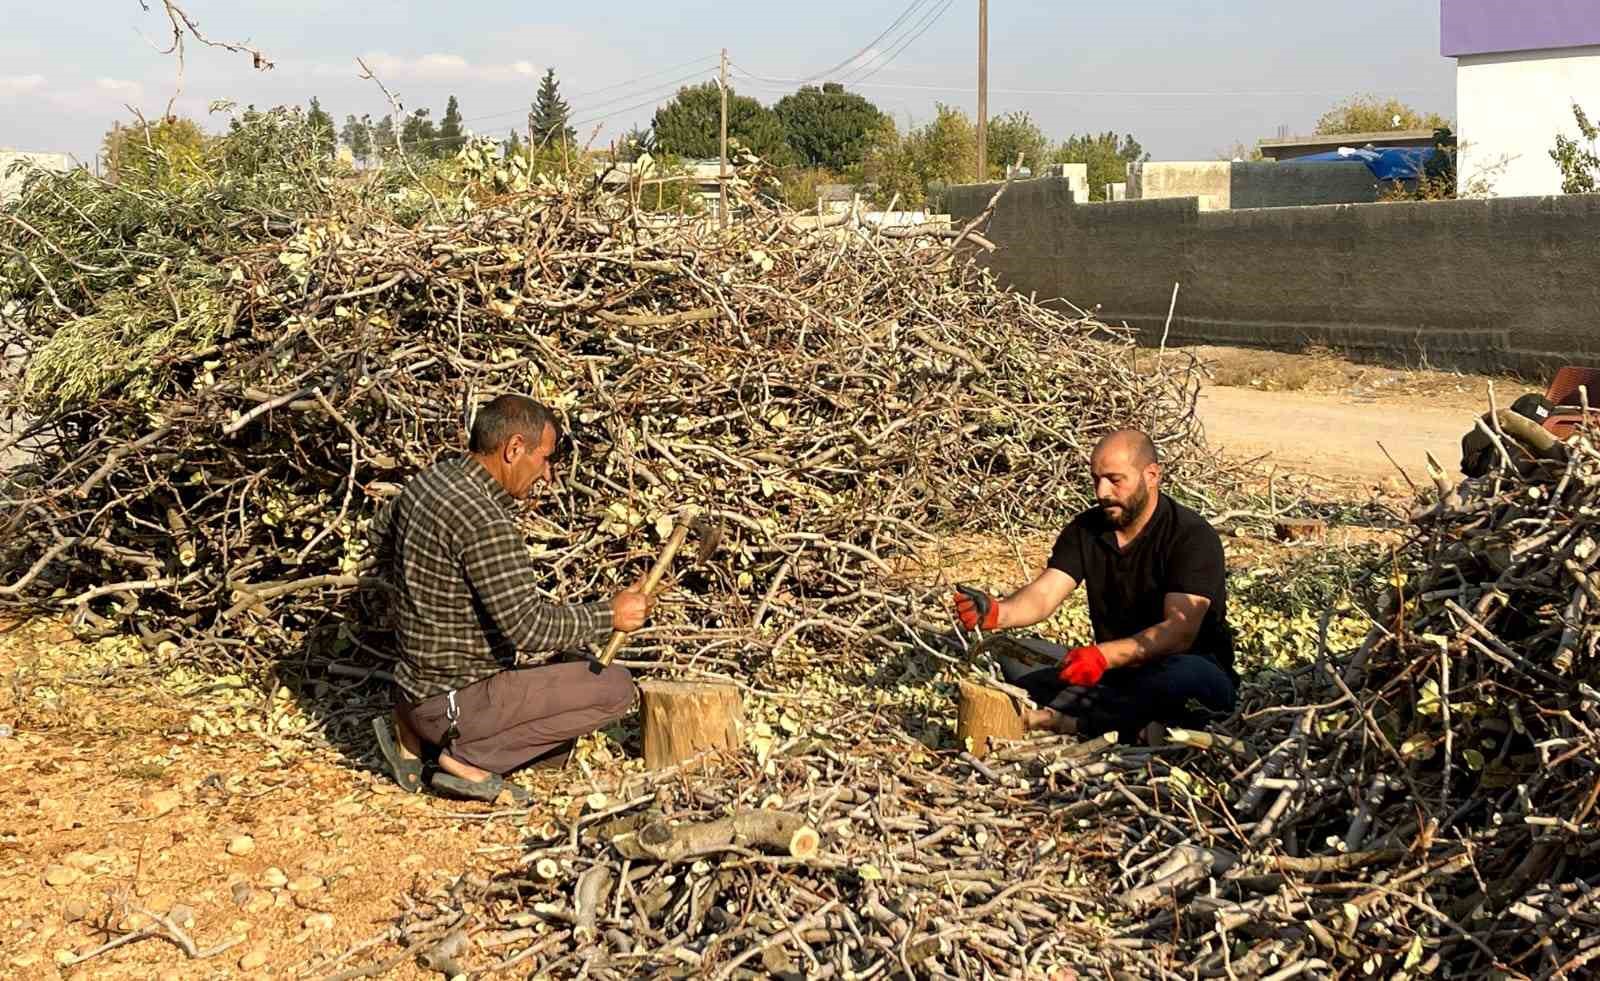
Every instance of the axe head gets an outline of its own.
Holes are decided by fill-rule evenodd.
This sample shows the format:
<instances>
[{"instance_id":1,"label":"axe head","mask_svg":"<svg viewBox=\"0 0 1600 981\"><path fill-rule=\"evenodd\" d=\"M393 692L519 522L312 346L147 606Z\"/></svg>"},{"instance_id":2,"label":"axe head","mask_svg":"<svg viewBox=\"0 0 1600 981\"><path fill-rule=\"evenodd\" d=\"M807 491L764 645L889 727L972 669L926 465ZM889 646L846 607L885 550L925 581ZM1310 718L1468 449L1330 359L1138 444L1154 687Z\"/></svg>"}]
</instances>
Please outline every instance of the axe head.
<instances>
[{"instance_id":1,"label":"axe head","mask_svg":"<svg viewBox=\"0 0 1600 981\"><path fill-rule=\"evenodd\" d=\"M725 522L719 520L714 525L698 514L692 521L692 529L699 541L695 557L695 564L700 565L705 563L713 556L720 545L725 532Z\"/></svg>"}]
</instances>

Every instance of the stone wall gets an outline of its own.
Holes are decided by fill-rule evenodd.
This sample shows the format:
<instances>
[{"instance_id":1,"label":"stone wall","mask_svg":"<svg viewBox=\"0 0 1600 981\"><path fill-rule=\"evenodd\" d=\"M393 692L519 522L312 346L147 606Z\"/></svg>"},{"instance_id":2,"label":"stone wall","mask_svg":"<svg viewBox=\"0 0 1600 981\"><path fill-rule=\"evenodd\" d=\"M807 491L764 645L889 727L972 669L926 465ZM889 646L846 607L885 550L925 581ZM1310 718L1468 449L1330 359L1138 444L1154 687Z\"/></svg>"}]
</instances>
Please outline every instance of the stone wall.
<instances>
[{"instance_id":1,"label":"stone wall","mask_svg":"<svg viewBox=\"0 0 1600 981\"><path fill-rule=\"evenodd\" d=\"M1182 285L1169 343L1236 343L1292 350L1316 343L1369 359L1475 370L1513 370L1535 377L1564 362L1600 363L1600 195L1203 211L1194 197L1075 205L1058 181L1017 181L999 204L987 235L999 249L985 260L1006 284L1044 299L1063 298L1112 322L1126 321L1153 343L1160 337L1174 281ZM957 226L979 212L996 189L992 184L952 188L948 201Z\"/></svg>"}]
</instances>

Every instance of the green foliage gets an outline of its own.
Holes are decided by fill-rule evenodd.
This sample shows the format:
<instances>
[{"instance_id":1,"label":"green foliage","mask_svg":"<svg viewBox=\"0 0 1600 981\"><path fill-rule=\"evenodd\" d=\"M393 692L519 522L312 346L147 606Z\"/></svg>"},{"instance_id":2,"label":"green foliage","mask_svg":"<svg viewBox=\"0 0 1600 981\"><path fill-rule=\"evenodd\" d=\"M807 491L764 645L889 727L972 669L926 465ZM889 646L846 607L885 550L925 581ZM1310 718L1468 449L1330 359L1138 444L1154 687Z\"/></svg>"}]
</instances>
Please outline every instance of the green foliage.
<instances>
[{"instance_id":1,"label":"green foliage","mask_svg":"<svg viewBox=\"0 0 1600 981\"><path fill-rule=\"evenodd\" d=\"M687 158L718 158L721 93L715 81L699 85L682 87L671 101L658 108L654 116L652 128L658 145L663 151ZM753 98L736 94L730 89L728 96L728 136L775 167L787 166L794 156L788 147L783 125L775 113Z\"/></svg>"},{"instance_id":2,"label":"green foliage","mask_svg":"<svg viewBox=\"0 0 1600 981\"><path fill-rule=\"evenodd\" d=\"M1108 131L1097 135L1087 134L1070 137L1057 147L1052 156L1052 163L1082 163L1087 165L1087 178L1092 202L1105 200L1105 184L1125 181L1128 163L1142 162L1151 158L1131 134L1119 137L1113 132Z\"/></svg>"},{"instance_id":3,"label":"green foliage","mask_svg":"<svg viewBox=\"0 0 1600 981\"><path fill-rule=\"evenodd\" d=\"M987 135L987 179L1004 179L1007 168L1016 164L1020 158L1022 164L1037 175L1046 161L1050 150L1050 139L1026 111L1016 111L990 119Z\"/></svg>"},{"instance_id":4,"label":"green foliage","mask_svg":"<svg viewBox=\"0 0 1600 981\"><path fill-rule=\"evenodd\" d=\"M559 85L553 68L547 68L532 107L532 138L536 143L551 146L564 142L570 144L575 142L575 132L570 125L570 107L560 96Z\"/></svg>"},{"instance_id":5,"label":"green foliage","mask_svg":"<svg viewBox=\"0 0 1600 981\"><path fill-rule=\"evenodd\" d=\"M939 189L945 185L973 180L976 169L976 128L963 111L938 103L934 120L901 136L892 124L881 127L871 143L861 168L862 178L872 186L871 201L884 207L898 195L899 205L905 207L939 206Z\"/></svg>"},{"instance_id":6,"label":"green foliage","mask_svg":"<svg viewBox=\"0 0 1600 981\"><path fill-rule=\"evenodd\" d=\"M1229 621L1234 630L1238 668L1241 674L1290 669L1316 658L1322 641L1322 617L1327 614L1326 652L1333 654L1348 652L1358 646L1371 622L1360 610L1372 606L1387 574L1387 553L1373 545L1357 548L1331 548L1300 552L1283 561L1262 565L1257 564L1229 574Z\"/></svg>"},{"instance_id":7,"label":"green foliage","mask_svg":"<svg viewBox=\"0 0 1600 981\"><path fill-rule=\"evenodd\" d=\"M523 153L522 142L518 130L514 127L508 131L508 138L501 145L503 154L507 156L515 156Z\"/></svg>"},{"instance_id":8,"label":"green foliage","mask_svg":"<svg viewBox=\"0 0 1600 981\"><path fill-rule=\"evenodd\" d=\"M824 168L838 172L860 165L871 137L888 118L875 106L860 94L848 93L839 83L826 83L821 88L807 86L779 100L772 109L785 130L788 143L800 165L811 168Z\"/></svg>"},{"instance_id":9,"label":"green foliage","mask_svg":"<svg viewBox=\"0 0 1600 981\"><path fill-rule=\"evenodd\" d=\"M653 131L646 127L633 126L613 148L614 159L625 162L635 161L642 155L656 153L658 149Z\"/></svg>"},{"instance_id":10,"label":"green foliage","mask_svg":"<svg viewBox=\"0 0 1600 981\"><path fill-rule=\"evenodd\" d=\"M437 127L429 117L431 111L426 108L419 108L406 117L400 132L400 149L407 154L423 158L429 158L437 155L436 149L439 139Z\"/></svg>"},{"instance_id":11,"label":"green foliage","mask_svg":"<svg viewBox=\"0 0 1600 981\"><path fill-rule=\"evenodd\" d=\"M441 157L455 155L467 144L457 96L451 95L448 100L446 110L438 130L438 141L433 146L433 152L426 155Z\"/></svg>"},{"instance_id":12,"label":"green foliage","mask_svg":"<svg viewBox=\"0 0 1600 981\"><path fill-rule=\"evenodd\" d=\"M652 154L644 151L634 159L633 193L641 208L661 213L696 214L704 210L696 185L689 177L689 169L683 159L670 153Z\"/></svg>"},{"instance_id":13,"label":"green foliage","mask_svg":"<svg viewBox=\"0 0 1600 981\"><path fill-rule=\"evenodd\" d=\"M1323 114L1318 120L1314 133L1320 135L1373 132L1400 129L1435 129L1448 128L1452 123L1439 113L1422 113L1393 98L1384 99L1372 94L1362 94L1345 99Z\"/></svg>"},{"instance_id":14,"label":"green foliage","mask_svg":"<svg viewBox=\"0 0 1600 981\"><path fill-rule=\"evenodd\" d=\"M781 198L787 206L799 211L814 212L818 204L818 197L822 185L843 183L843 177L825 168L808 167L787 169L780 174Z\"/></svg>"},{"instance_id":15,"label":"green foliage","mask_svg":"<svg viewBox=\"0 0 1600 981\"><path fill-rule=\"evenodd\" d=\"M130 125L115 123L102 140L102 156L108 178L116 183L148 188L177 186L195 179L202 172L207 139L196 122L185 118L165 117L153 125L141 119Z\"/></svg>"},{"instance_id":16,"label":"green foliage","mask_svg":"<svg viewBox=\"0 0 1600 981\"><path fill-rule=\"evenodd\" d=\"M332 156L337 146L334 121L331 116L322 109L317 98L313 97L310 101L307 113L307 123L314 135L316 152Z\"/></svg>"},{"instance_id":17,"label":"green foliage","mask_svg":"<svg viewBox=\"0 0 1600 981\"><path fill-rule=\"evenodd\" d=\"M303 110L292 108L260 112L219 103L212 110L232 113L231 128L222 136L202 139L198 151L184 142L183 179L161 158L148 167L124 168L121 181L101 180L82 167L63 173L34 169L6 208L28 224L0 223L0 317L28 319L45 335L79 317L74 336L63 337L28 386L41 398L70 371L81 373L80 391L118 382L118 362L155 357L183 339L207 336L214 326L206 297L224 275L223 260L293 229L289 216L328 208L335 162L315 150L316 137ZM166 332L145 347L143 334ZM141 315L131 308L138 301L152 308Z\"/></svg>"},{"instance_id":18,"label":"green foliage","mask_svg":"<svg viewBox=\"0 0 1600 981\"><path fill-rule=\"evenodd\" d=\"M359 119L353 115L348 115L340 134L341 140L356 160L364 164L370 159L373 151L372 127L369 116L364 115Z\"/></svg>"},{"instance_id":19,"label":"green foliage","mask_svg":"<svg viewBox=\"0 0 1600 981\"><path fill-rule=\"evenodd\" d=\"M34 412L46 412L84 403L122 386L121 395L147 409L155 409L183 355L209 346L232 325L228 312L214 287L221 280L214 269L200 266L174 274L165 269L137 276L131 289L117 290L100 297L91 313L68 322L49 339L30 362L22 387L24 405ZM152 290L169 297L170 303L150 303Z\"/></svg>"},{"instance_id":20,"label":"green foliage","mask_svg":"<svg viewBox=\"0 0 1600 981\"><path fill-rule=\"evenodd\" d=\"M1590 121L1585 112L1578 104L1574 103L1573 111L1580 139L1574 139L1562 134L1557 134L1555 148L1550 151L1551 158L1557 163L1562 175L1562 192L1571 194L1593 193L1600 189L1600 155L1597 151L1597 143L1600 139L1600 128Z\"/></svg>"},{"instance_id":21,"label":"green foliage","mask_svg":"<svg viewBox=\"0 0 1600 981\"><path fill-rule=\"evenodd\" d=\"M371 130L372 153L380 159L394 154L398 150L397 135L392 115L386 114Z\"/></svg>"}]
</instances>

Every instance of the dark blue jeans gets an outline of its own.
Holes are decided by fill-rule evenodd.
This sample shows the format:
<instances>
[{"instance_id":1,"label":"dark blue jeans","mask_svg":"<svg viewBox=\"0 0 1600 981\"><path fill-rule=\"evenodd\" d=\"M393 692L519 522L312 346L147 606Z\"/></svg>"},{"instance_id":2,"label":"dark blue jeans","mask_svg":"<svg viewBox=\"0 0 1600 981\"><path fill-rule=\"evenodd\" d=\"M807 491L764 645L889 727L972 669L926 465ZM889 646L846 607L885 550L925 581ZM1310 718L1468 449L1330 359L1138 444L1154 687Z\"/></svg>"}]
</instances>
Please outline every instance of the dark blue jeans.
<instances>
[{"instance_id":1,"label":"dark blue jeans","mask_svg":"<svg viewBox=\"0 0 1600 981\"><path fill-rule=\"evenodd\" d=\"M998 661L1006 681L1024 689L1039 706L1051 708L1077 720L1079 734L1091 737L1115 730L1125 742L1136 738L1136 734L1151 722L1187 728L1204 728L1230 715L1236 704L1236 688L1227 673L1209 658L1192 654L1170 655L1141 665L1107 671L1098 685L1091 687L1067 686L1058 679L1059 663L1066 649L1029 637L1024 643L1052 662L1042 667L1002 655Z\"/></svg>"}]
</instances>

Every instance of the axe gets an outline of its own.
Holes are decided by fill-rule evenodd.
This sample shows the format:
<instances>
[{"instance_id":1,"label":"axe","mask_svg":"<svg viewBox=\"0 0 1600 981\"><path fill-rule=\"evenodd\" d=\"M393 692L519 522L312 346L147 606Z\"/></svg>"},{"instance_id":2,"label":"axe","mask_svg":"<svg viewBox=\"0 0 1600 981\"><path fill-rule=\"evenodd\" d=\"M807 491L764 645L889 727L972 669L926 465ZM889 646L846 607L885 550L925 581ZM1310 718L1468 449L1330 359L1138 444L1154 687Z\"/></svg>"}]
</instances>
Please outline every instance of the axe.
<instances>
[{"instance_id":1,"label":"axe","mask_svg":"<svg viewBox=\"0 0 1600 981\"><path fill-rule=\"evenodd\" d=\"M691 530L699 536L700 543L696 553L695 564L703 564L713 555L721 542L725 526L722 522L710 526L699 513L691 510L680 516L661 553L645 579L640 591L648 595L654 592ZM598 660L601 665L610 665L629 635L624 631L614 630Z\"/></svg>"}]
</instances>

